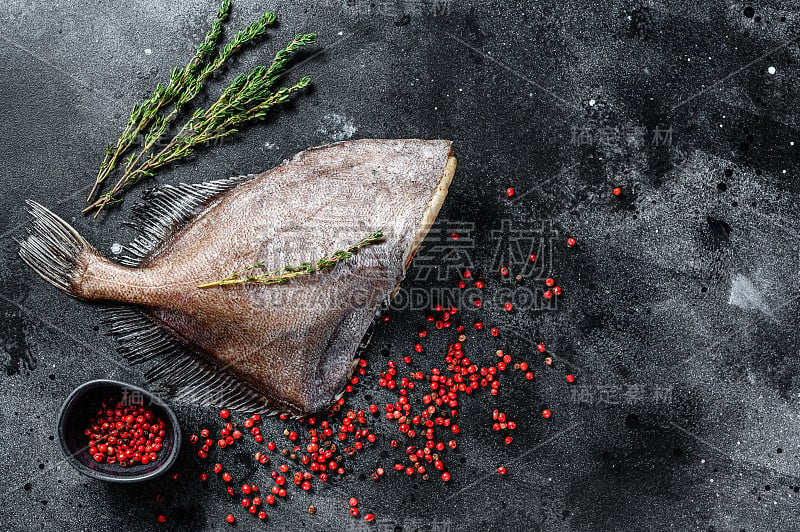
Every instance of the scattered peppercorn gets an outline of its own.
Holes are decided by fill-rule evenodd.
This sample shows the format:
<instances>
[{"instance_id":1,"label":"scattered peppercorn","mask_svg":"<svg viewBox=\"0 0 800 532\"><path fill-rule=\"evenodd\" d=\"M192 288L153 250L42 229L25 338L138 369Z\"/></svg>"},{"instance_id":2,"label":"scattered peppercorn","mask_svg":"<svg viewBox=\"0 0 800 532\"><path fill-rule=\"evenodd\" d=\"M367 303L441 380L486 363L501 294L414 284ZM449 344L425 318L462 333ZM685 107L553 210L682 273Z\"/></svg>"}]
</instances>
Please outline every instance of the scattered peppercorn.
<instances>
[{"instance_id":1,"label":"scattered peppercorn","mask_svg":"<svg viewBox=\"0 0 800 532\"><path fill-rule=\"evenodd\" d=\"M376 416L385 409L385 418L396 424L396 430L408 438L403 446L405 463L394 463L394 470L427 481L438 476L445 482L451 481L451 473L446 471L449 449L457 449L456 439L441 438L443 432L459 434L459 407L467 395L487 389L491 395L498 395L500 387L499 373L512 368L522 371L526 379L532 380L534 375L527 362L518 360L498 349L496 364L482 366L468 357L462 344L468 337L466 327L453 318L459 309L436 304L427 314L426 319L438 330L454 326L459 341L448 346L444 364L427 372L414 371L412 356L402 354L403 368L392 359L387 362L388 368L380 373L377 385L396 392L396 398L385 404L366 404L363 410L347 410L346 397L339 397L328 410L326 418L307 417L299 420L300 425L307 425L308 439L304 438L306 430L283 428L283 434L291 443L281 450L272 440L264 446L306 466L301 472L286 463L280 464L271 475L275 483L265 492L264 501L271 506L277 497L287 497L287 489L311 490L314 476L322 483L335 476L345 474L346 460L377 440L367 422L375 417L365 415L366 411ZM254 415L244 421L242 431L236 430L236 423L228 422L220 432L218 448L223 449L249 433L257 443L264 442L264 436L256 425L261 419ZM251 513L265 520L266 514L259 510L262 499L248 494L257 491L257 487L244 484L236 500ZM359 360L344 391L345 395L353 392L365 373L366 360ZM494 411L493 431L513 431L517 425L502 412ZM374 515L360 513L357 499L351 498L349 510L353 517L361 515L368 521L374 520ZM550 298L561 293L553 277L548 277L544 282L549 289L544 296ZM201 453L207 453L215 441L209 438L209 431L204 428L200 435L206 440ZM422 407L418 410L411 393L416 388L423 388ZM216 464L213 469L229 484L232 476L222 471L222 465ZM262 465L270 459L265 452L259 451L253 456ZM369 475L376 482L386 472L379 467ZM418 353L425 351L421 343L412 342L410 346ZM414 337L425 338L429 330L414 331ZM510 301L502 304L506 312L511 312L515 306ZM501 436L509 446L514 439L508 432ZM466 270L462 274L464 279L481 276ZM222 410L219 415L225 420L231 416L230 411ZM499 327L489 328L491 336L499 336ZM228 492L233 498L238 494L232 486L226 486ZM401 446L397 440L387 438L392 448ZM474 322L474 329L479 332L485 325L481 322ZM545 344L538 343L536 349L546 354ZM483 282L475 279L474 286L483 290ZM471 299L478 309L482 306L481 299ZM501 276L509 276L508 268L500 268ZM551 417L549 410L542 410L542 417ZM506 474L505 466L499 466L498 474ZM532 253L528 259L534 263L538 258ZM466 289L466 283L461 279L458 287ZM567 382L574 382L574 375L567 375ZM290 416L282 414L279 419L286 421ZM317 508L309 506L309 513L314 514ZM548 356L544 362L552 365L552 359ZM203 443L196 436L192 443Z\"/></svg>"}]
</instances>

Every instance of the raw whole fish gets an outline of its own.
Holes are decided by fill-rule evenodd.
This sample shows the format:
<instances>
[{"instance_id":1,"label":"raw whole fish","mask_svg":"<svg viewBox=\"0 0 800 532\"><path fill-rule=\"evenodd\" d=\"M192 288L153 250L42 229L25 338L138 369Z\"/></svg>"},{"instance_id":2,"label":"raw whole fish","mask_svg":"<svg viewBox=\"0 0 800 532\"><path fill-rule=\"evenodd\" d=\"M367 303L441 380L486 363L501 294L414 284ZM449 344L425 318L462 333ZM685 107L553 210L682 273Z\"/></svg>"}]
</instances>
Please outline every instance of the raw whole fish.
<instances>
[{"instance_id":1,"label":"raw whole fish","mask_svg":"<svg viewBox=\"0 0 800 532\"><path fill-rule=\"evenodd\" d=\"M63 220L35 202L28 202L33 220L19 253L23 260L50 283L80 300L112 302L108 319L122 351L134 362L151 361L148 378L159 381L179 397L201 403L266 412L288 412L299 417L326 408L341 394L352 373L354 360L377 311L403 278L411 260L438 213L452 179L456 163L449 140L352 140L303 151L268 172L192 185L164 185L151 190L134 210L135 222L141 233L117 264L105 258ZM200 288L201 284L213 282L261 261L269 271L329 256L382 229L384 237L331 269L276 285L246 284Z\"/></svg>"}]
</instances>

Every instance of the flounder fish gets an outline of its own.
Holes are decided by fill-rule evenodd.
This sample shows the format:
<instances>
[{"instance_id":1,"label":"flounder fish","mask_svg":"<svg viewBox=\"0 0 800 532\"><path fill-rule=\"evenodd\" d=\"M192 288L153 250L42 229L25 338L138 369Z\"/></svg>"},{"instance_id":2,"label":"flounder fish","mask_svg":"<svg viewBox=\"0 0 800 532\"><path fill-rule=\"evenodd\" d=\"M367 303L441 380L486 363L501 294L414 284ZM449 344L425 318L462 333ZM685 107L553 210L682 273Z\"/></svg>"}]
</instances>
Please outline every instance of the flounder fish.
<instances>
[{"instance_id":1,"label":"flounder fish","mask_svg":"<svg viewBox=\"0 0 800 532\"><path fill-rule=\"evenodd\" d=\"M115 263L104 257L62 219L35 202L27 202L33 219L19 253L22 259L49 283L80 300L108 302L110 329L131 362L151 362L147 377L160 383L178 397L198 403L270 413L283 411L299 417L327 408L340 396L351 376L358 353L364 348L377 312L401 282L412 259L441 208L457 166L450 140L353 140L306 150L260 175L249 175L197 184L163 185L148 192L134 210L134 225L142 232ZM384 236L326 271L294 278L283 284L238 284L201 287L257 265L271 271L328 257L379 230Z\"/></svg>"}]
</instances>

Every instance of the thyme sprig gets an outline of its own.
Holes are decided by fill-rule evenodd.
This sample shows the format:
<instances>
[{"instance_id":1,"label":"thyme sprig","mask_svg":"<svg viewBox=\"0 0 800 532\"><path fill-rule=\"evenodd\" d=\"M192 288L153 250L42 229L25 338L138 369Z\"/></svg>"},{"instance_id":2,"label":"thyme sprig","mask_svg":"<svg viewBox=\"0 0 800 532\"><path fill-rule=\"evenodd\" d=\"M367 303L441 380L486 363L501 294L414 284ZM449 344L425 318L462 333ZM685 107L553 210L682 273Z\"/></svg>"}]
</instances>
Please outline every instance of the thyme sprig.
<instances>
[{"instance_id":1,"label":"thyme sprig","mask_svg":"<svg viewBox=\"0 0 800 532\"><path fill-rule=\"evenodd\" d=\"M230 0L223 0L215 21L195 55L185 68L173 69L168 86L159 84L149 99L134 107L125 129L116 144L107 149L105 158L99 169L94 188L86 200L91 203L83 212L95 210L95 217L105 207L120 203L124 191L142 180L154 176L157 169L191 155L198 146L236 133L240 125L252 120L266 118L271 107L289 100L292 94L310 85L310 78L303 77L293 85L274 90L274 86L287 67L293 55L298 49L315 41L315 34L300 34L278 52L269 68L260 65L248 74L240 74L208 109L197 109L173 138L160 150L155 149L156 143L163 138L183 108L199 94L205 81L246 44L264 33L276 20L275 14L268 12L241 31L211 61L210 56L217 47L222 28L230 13ZM112 189L94 199L99 187L117 167L125 153L124 171ZM141 138L140 146L132 150L135 142Z\"/></svg>"},{"instance_id":2,"label":"thyme sprig","mask_svg":"<svg viewBox=\"0 0 800 532\"><path fill-rule=\"evenodd\" d=\"M374 244L383 238L383 230L378 230L352 245L345 250L338 250L329 257L323 257L313 262L304 262L295 266L289 265L275 270L267 271L267 266L262 262L241 269L220 280L199 285L199 288L205 288L243 284L255 284L268 285L285 284L297 277L306 276L330 270L338 263L351 257L364 247Z\"/></svg>"},{"instance_id":3,"label":"thyme sprig","mask_svg":"<svg viewBox=\"0 0 800 532\"><path fill-rule=\"evenodd\" d=\"M194 56L184 69L174 68L168 85L158 84L149 99L139 104L134 104L125 129L115 145L109 145L106 150L106 156L100 166L94 187L88 196L87 201L92 199L99 186L117 166L121 156L126 153L137 139L141 132L147 130L156 118L159 111L173 102L179 95L184 94L176 105L178 108L192 99L191 92L185 92L189 85L193 85L199 91L205 78L211 74L210 70L204 77L196 78L197 70L205 59L216 47L222 32L222 24L229 18L231 4L230 0L224 0L217 13L217 17Z\"/></svg>"}]
</instances>

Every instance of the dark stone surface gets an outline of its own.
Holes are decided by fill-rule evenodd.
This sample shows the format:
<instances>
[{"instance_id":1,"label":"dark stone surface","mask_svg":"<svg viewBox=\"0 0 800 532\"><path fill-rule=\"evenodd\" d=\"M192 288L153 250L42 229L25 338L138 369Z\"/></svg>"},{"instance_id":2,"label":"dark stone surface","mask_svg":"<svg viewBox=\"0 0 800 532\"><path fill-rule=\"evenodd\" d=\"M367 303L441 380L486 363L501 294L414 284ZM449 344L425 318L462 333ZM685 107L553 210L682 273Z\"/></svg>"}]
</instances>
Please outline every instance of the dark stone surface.
<instances>
[{"instance_id":1,"label":"dark stone surface","mask_svg":"<svg viewBox=\"0 0 800 532\"><path fill-rule=\"evenodd\" d=\"M331 1L256 6L238 2L229 28L240 28L266 8L276 9L281 24L264 43L244 53L222 81L269 58L294 32L316 31L322 52L291 74L311 74L315 89L269 121L160 174L159 182L194 182L265 170L303 148L346 138L391 137L452 138L460 165L441 219L475 224L469 258L486 283L485 300L516 284L498 277L495 258L510 246L496 230L536 231L544 221L553 227L552 273L565 291L554 310L463 309L457 319L469 326L476 318L501 329L499 338L471 330L464 349L478 363L491 364L498 347L531 364L537 377L528 382L516 372L504 378L500 395L463 399L458 452L447 455L452 482L412 480L391 470L398 452L387 444L397 431L379 416L373 422L379 442L350 462L352 470L336 488L318 486L312 494L294 494L269 511L269 526L278 529L357 529L345 508L348 493L378 515L375 530L528 530L796 530L800 479L800 339L797 328L800 259L797 29L800 12L781 3L695 2L538 2L530 4L449 1L437 12L418 2ZM115 139L131 106L190 57L217 3L197 0L176 5L138 0L110 6L71 1L38 5L13 0L0 7L0 156L3 193L0 197L2 407L0 411L0 528L12 530L222 529L227 512L238 515L238 529L264 527L231 501L215 480L202 487L197 479L204 466L187 446L176 469L182 476L127 488L84 479L64 463L55 436L57 407L75 386L92 378L111 377L145 385L140 370L123 364L94 306L73 300L48 286L20 262L14 238L24 237L24 200L32 197L64 217L105 254L134 235L124 224L132 202L96 221L79 214L104 146ZM368 349L369 372L348 405L359 409L392 398L376 381L387 360L411 352L425 312L393 310ZM268 472L252 467L252 444L222 456L236 476L267 484ZM179 404L175 406L187 435L203 426L219 429L217 411ZM418 365L422 370L439 363L453 334L432 331ZM491 410L501 407L520 423L509 447L491 429ZM421 280L416 265L404 286L429 289L456 281ZM533 345L542 340L558 358L547 368ZM271 438L281 438L285 423L271 418L262 429ZM368 476L379 463L389 471L377 485ZM505 478L494 473L501 463L509 468ZM541 288L541 280L528 279L524 286ZM548 421L539 414L544 407L555 413ZM567 249L567 235L579 243Z\"/></svg>"}]
</instances>

